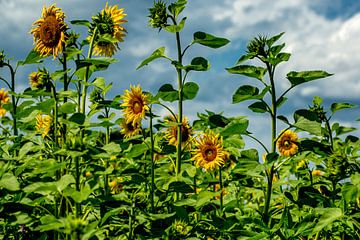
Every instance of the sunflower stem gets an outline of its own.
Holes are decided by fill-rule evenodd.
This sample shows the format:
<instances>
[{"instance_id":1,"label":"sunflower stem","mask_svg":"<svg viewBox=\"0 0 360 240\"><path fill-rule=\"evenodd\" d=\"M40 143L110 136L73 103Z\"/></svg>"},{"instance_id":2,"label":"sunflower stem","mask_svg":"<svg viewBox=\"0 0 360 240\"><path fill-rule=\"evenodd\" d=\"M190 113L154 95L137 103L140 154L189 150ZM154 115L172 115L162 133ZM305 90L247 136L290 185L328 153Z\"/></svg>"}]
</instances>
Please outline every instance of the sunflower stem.
<instances>
[{"instance_id":1,"label":"sunflower stem","mask_svg":"<svg viewBox=\"0 0 360 240\"><path fill-rule=\"evenodd\" d=\"M150 131L150 141L151 145L150 149L151 165L151 204L151 212L154 213L155 213L154 204L154 185L155 187L154 180L155 176L154 171L155 171L154 152L154 147L153 128L153 120L152 109L151 105L149 109L150 117L150 127L149 125Z\"/></svg>"},{"instance_id":2,"label":"sunflower stem","mask_svg":"<svg viewBox=\"0 0 360 240\"><path fill-rule=\"evenodd\" d=\"M88 65L86 68L85 76L83 84L82 93L82 101L81 110L84 115L85 115L86 99L87 90L88 86L89 72L90 68ZM94 42L96 34L97 34L97 27L95 27L92 35L89 47L88 54L87 58L90 59L92 55Z\"/></svg>"},{"instance_id":3,"label":"sunflower stem","mask_svg":"<svg viewBox=\"0 0 360 240\"><path fill-rule=\"evenodd\" d=\"M271 153L274 153L276 150L276 123L277 115L276 94L276 89L274 79L274 73L275 69L272 65L267 62L266 63L266 64L269 76L271 88L271 99L272 103L271 110L271 123L272 127L271 136ZM267 224L269 220L269 211L270 203L272 192L272 180L275 172L274 169L274 164L273 164L269 172L265 175L267 175L267 187L265 196L265 200L263 216L263 221Z\"/></svg>"},{"instance_id":4,"label":"sunflower stem","mask_svg":"<svg viewBox=\"0 0 360 240\"><path fill-rule=\"evenodd\" d=\"M219 177L220 193L220 217L222 217L223 213L223 188L222 173L222 168L223 167L219 166Z\"/></svg>"},{"instance_id":5,"label":"sunflower stem","mask_svg":"<svg viewBox=\"0 0 360 240\"><path fill-rule=\"evenodd\" d=\"M15 93L15 75L16 73L12 66L8 63L5 63L4 61L3 65L8 67L10 71L11 81L10 89L13 93L11 94L12 100L12 104L13 110L11 113L13 121L13 132L14 136L16 136L18 135L17 122L16 116L17 112L17 107ZM8 82L5 81L7 80L4 80L7 84L9 86Z\"/></svg>"},{"instance_id":6,"label":"sunflower stem","mask_svg":"<svg viewBox=\"0 0 360 240\"><path fill-rule=\"evenodd\" d=\"M177 134L177 153L176 164L176 168L175 172L177 177L180 174L181 170L181 161L182 145L181 147L182 139L182 129L183 107L183 92L182 69L176 66L177 73L178 87L178 103ZM179 66L182 66L182 56L181 41L179 32L176 32L176 38L177 48L178 60ZM176 201L180 199L180 194L179 192L175 192L175 198L174 200ZM174 25L177 25L176 19L172 17L172 21L173 19Z\"/></svg>"}]
</instances>

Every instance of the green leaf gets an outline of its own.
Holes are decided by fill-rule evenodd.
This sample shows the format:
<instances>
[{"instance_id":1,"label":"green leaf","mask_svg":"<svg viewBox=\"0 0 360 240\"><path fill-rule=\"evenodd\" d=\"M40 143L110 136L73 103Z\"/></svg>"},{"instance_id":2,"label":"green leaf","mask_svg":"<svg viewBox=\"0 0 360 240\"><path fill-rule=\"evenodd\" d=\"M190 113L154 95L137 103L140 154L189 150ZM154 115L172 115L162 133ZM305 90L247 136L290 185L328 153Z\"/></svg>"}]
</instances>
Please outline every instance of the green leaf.
<instances>
[{"instance_id":1,"label":"green leaf","mask_svg":"<svg viewBox=\"0 0 360 240\"><path fill-rule=\"evenodd\" d=\"M117 62L117 59L111 58L101 57L97 57L99 58L87 58L79 60L75 60L76 65L76 69L78 70L85 67L89 67L91 66L94 68L91 70L95 71L106 70L110 64Z\"/></svg>"},{"instance_id":2,"label":"green leaf","mask_svg":"<svg viewBox=\"0 0 360 240\"><path fill-rule=\"evenodd\" d=\"M79 125L80 125L84 124L85 120L85 115L81 113L74 113L68 120L71 122L73 122Z\"/></svg>"},{"instance_id":3,"label":"green leaf","mask_svg":"<svg viewBox=\"0 0 360 240\"><path fill-rule=\"evenodd\" d=\"M71 114L72 113L76 112L77 104L71 102L67 102L63 104L59 107L59 113Z\"/></svg>"},{"instance_id":4,"label":"green leaf","mask_svg":"<svg viewBox=\"0 0 360 240\"><path fill-rule=\"evenodd\" d=\"M7 172L2 177L0 181L0 188L4 188L10 191L16 191L20 190L20 185L16 177L11 173Z\"/></svg>"},{"instance_id":5,"label":"green leaf","mask_svg":"<svg viewBox=\"0 0 360 240\"><path fill-rule=\"evenodd\" d=\"M249 54L242 55L238 60L236 63L236 65L238 65L250 59L254 58L254 55L247 53Z\"/></svg>"},{"instance_id":6,"label":"green leaf","mask_svg":"<svg viewBox=\"0 0 360 240\"><path fill-rule=\"evenodd\" d=\"M184 84L183 89L183 100L190 100L195 98L199 89L199 87L196 83L192 82L188 82Z\"/></svg>"},{"instance_id":7,"label":"green leaf","mask_svg":"<svg viewBox=\"0 0 360 240\"><path fill-rule=\"evenodd\" d=\"M340 126L340 124L338 123L334 123L331 129L333 130L331 131L335 131L337 137L338 136L344 134L349 133L353 131L357 130L357 128L351 127Z\"/></svg>"},{"instance_id":8,"label":"green leaf","mask_svg":"<svg viewBox=\"0 0 360 240\"><path fill-rule=\"evenodd\" d=\"M216 192L202 191L197 195L196 206L198 208L206 204L207 203L211 202L211 199L217 196L219 196L219 193Z\"/></svg>"},{"instance_id":9,"label":"green leaf","mask_svg":"<svg viewBox=\"0 0 360 240\"><path fill-rule=\"evenodd\" d=\"M214 126L219 127L225 127L230 121L225 117L219 114L216 114L209 116L209 122L213 124Z\"/></svg>"},{"instance_id":10,"label":"green leaf","mask_svg":"<svg viewBox=\"0 0 360 240\"><path fill-rule=\"evenodd\" d=\"M259 101L257 102L256 102L248 106L248 108L254 112L263 113L268 111L268 107L267 106L264 102L260 101Z\"/></svg>"},{"instance_id":11,"label":"green leaf","mask_svg":"<svg viewBox=\"0 0 360 240\"><path fill-rule=\"evenodd\" d=\"M322 135L321 130L321 125L320 123L315 121L311 121L303 117L299 117L299 118L295 124L293 126L301 130L305 131L309 133L317 136L321 136Z\"/></svg>"},{"instance_id":12,"label":"green leaf","mask_svg":"<svg viewBox=\"0 0 360 240\"><path fill-rule=\"evenodd\" d=\"M102 90L104 90L106 86L106 83L104 78L102 77L97 77L92 83L94 86Z\"/></svg>"},{"instance_id":13,"label":"green leaf","mask_svg":"<svg viewBox=\"0 0 360 240\"><path fill-rule=\"evenodd\" d=\"M307 119L311 121L318 121L318 117L317 114L309 110L305 109L298 109L300 110L296 110L293 116L296 123L300 117L306 118Z\"/></svg>"},{"instance_id":14,"label":"green leaf","mask_svg":"<svg viewBox=\"0 0 360 240\"><path fill-rule=\"evenodd\" d=\"M186 17L184 17L180 22L178 25L169 25L164 28L167 31L173 33L180 32L183 28L185 24Z\"/></svg>"},{"instance_id":15,"label":"green leaf","mask_svg":"<svg viewBox=\"0 0 360 240\"><path fill-rule=\"evenodd\" d=\"M56 186L59 192L61 192L70 184L71 184L75 183L75 179L73 175L67 174L65 175L63 175L60 179L60 180L56 182Z\"/></svg>"},{"instance_id":16,"label":"green leaf","mask_svg":"<svg viewBox=\"0 0 360 240\"><path fill-rule=\"evenodd\" d=\"M327 227L331 228L332 225L334 221L341 219L343 216L342 210L339 208L327 208L325 209L320 209L320 211L322 215L319 221L316 225L313 230L313 234L315 234L319 232L323 229Z\"/></svg>"},{"instance_id":17,"label":"green leaf","mask_svg":"<svg viewBox=\"0 0 360 240\"><path fill-rule=\"evenodd\" d=\"M65 52L64 52L66 55L66 59L68 60L75 56L79 55L83 52L82 51L81 49L78 49L74 47L66 47Z\"/></svg>"},{"instance_id":18,"label":"green leaf","mask_svg":"<svg viewBox=\"0 0 360 240\"><path fill-rule=\"evenodd\" d=\"M242 85L244 86L240 86L235 93L232 98L232 102L233 104L241 102L247 100L251 100L262 99L267 92L269 91L270 87L268 87L264 88L262 92L259 95L259 89L256 87L249 85Z\"/></svg>"},{"instance_id":19,"label":"green leaf","mask_svg":"<svg viewBox=\"0 0 360 240\"><path fill-rule=\"evenodd\" d=\"M69 22L74 25L80 25L84 26L91 27L91 23L87 20L73 20Z\"/></svg>"},{"instance_id":20,"label":"green leaf","mask_svg":"<svg viewBox=\"0 0 360 240\"><path fill-rule=\"evenodd\" d=\"M270 47L278 40L282 37L285 32L281 32L281 33L272 37L266 41L266 43L268 46L269 47Z\"/></svg>"},{"instance_id":21,"label":"green leaf","mask_svg":"<svg viewBox=\"0 0 360 240\"><path fill-rule=\"evenodd\" d=\"M210 34L204 33L206 32L202 32L198 31L200 32L195 32L193 36L193 43L197 43L211 48L219 48L223 46L224 46L230 42L228 39L224 38L217 37Z\"/></svg>"},{"instance_id":22,"label":"green leaf","mask_svg":"<svg viewBox=\"0 0 360 240\"><path fill-rule=\"evenodd\" d=\"M298 72L292 71L287 74L287 78L290 82L292 86L300 85L300 84L315 80L331 76L334 74L330 74L324 71L318 70L314 70L312 71L306 71Z\"/></svg>"},{"instance_id":23,"label":"green leaf","mask_svg":"<svg viewBox=\"0 0 360 240\"><path fill-rule=\"evenodd\" d=\"M185 9L187 2L187 0L179 0L175 2L170 4L168 8L168 10L172 13L175 18L176 19L181 12Z\"/></svg>"},{"instance_id":24,"label":"green leaf","mask_svg":"<svg viewBox=\"0 0 360 240\"><path fill-rule=\"evenodd\" d=\"M70 69L65 70L67 71L60 70L56 71L51 74L51 79L55 81L58 79L63 77L66 73L70 71Z\"/></svg>"},{"instance_id":25,"label":"green leaf","mask_svg":"<svg viewBox=\"0 0 360 240\"><path fill-rule=\"evenodd\" d=\"M159 58L163 58L167 57L165 55L165 47L161 47L157 49L150 55L150 56L141 62L141 64L135 69L137 70L141 68L154 60Z\"/></svg>"},{"instance_id":26,"label":"green leaf","mask_svg":"<svg viewBox=\"0 0 360 240\"><path fill-rule=\"evenodd\" d=\"M192 70L197 71L206 71L210 69L210 64L207 59L206 59L202 57L197 57L193 59L192 58L191 64L187 66L184 67L184 69L187 73L188 72Z\"/></svg>"},{"instance_id":27,"label":"green leaf","mask_svg":"<svg viewBox=\"0 0 360 240\"><path fill-rule=\"evenodd\" d=\"M236 119L234 120L233 120L228 124L226 126L221 132L221 135L225 137L237 134L245 134L248 126L249 125L249 121L246 119Z\"/></svg>"},{"instance_id":28,"label":"green leaf","mask_svg":"<svg viewBox=\"0 0 360 240\"><path fill-rule=\"evenodd\" d=\"M161 86L157 93L156 98L160 98L165 101L172 102L178 100L178 91L174 89L172 85L170 84L165 84Z\"/></svg>"},{"instance_id":29,"label":"green leaf","mask_svg":"<svg viewBox=\"0 0 360 240\"><path fill-rule=\"evenodd\" d=\"M92 192L92 190L89 185L90 184L85 183L85 185L81 188L80 192L75 190L74 188L69 188L71 187L65 188L64 187L63 195L67 197L71 197L75 202L80 203L86 200Z\"/></svg>"},{"instance_id":30,"label":"green leaf","mask_svg":"<svg viewBox=\"0 0 360 240\"><path fill-rule=\"evenodd\" d=\"M168 191L170 192L174 192L189 193L193 193L194 191L192 187L188 184L184 182L180 181L174 181L169 184Z\"/></svg>"},{"instance_id":31,"label":"green leaf","mask_svg":"<svg viewBox=\"0 0 360 240\"><path fill-rule=\"evenodd\" d=\"M332 113L334 113L340 110L345 109L358 107L356 105L348 103L334 103L331 105L331 109Z\"/></svg>"},{"instance_id":32,"label":"green leaf","mask_svg":"<svg viewBox=\"0 0 360 240\"><path fill-rule=\"evenodd\" d=\"M257 79L262 80L264 76L267 71L265 68L253 66L251 65L240 65L230 68L226 68L226 70L230 73L234 74L238 74Z\"/></svg>"},{"instance_id":33,"label":"green leaf","mask_svg":"<svg viewBox=\"0 0 360 240\"><path fill-rule=\"evenodd\" d=\"M175 212L171 213L165 214L155 214L149 213L150 219L154 221L156 220L163 219L167 219L172 217L177 213Z\"/></svg>"},{"instance_id":34,"label":"green leaf","mask_svg":"<svg viewBox=\"0 0 360 240\"><path fill-rule=\"evenodd\" d=\"M127 157L132 158L138 157L139 156L143 154L148 150L148 149L147 145L143 144L135 144L137 145L133 145L130 150L127 154Z\"/></svg>"},{"instance_id":35,"label":"green leaf","mask_svg":"<svg viewBox=\"0 0 360 240\"><path fill-rule=\"evenodd\" d=\"M24 61L19 61L19 65L33 64L40 63L41 63L43 58L38 52L33 49L34 50L31 50Z\"/></svg>"}]
</instances>

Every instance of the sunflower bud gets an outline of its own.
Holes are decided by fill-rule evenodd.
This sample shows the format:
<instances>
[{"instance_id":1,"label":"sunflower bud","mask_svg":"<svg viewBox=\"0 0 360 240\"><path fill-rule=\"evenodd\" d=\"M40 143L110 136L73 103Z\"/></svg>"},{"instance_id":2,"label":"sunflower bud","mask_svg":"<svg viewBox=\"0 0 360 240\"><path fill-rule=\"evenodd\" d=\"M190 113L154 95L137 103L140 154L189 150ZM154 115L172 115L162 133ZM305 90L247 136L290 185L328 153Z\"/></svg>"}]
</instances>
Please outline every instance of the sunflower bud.
<instances>
[{"instance_id":1,"label":"sunflower bud","mask_svg":"<svg viewBox=\"0 0 360 240\"><path fill-rule=\"evenodd\" d=\"M0 67L3 67L3 65L5 58L4 51L1 51L0 54Z\"/></svg>"},{"instance_id":2,"label":"sunflower bud","mask_svg":"<svg viewBox=\"0 0 360 240\"><path fill-rule=\"evenodd\" d=\"M68 35L66 40L66 44L67 48L69 46L75 46L76 44L77 39L80 37L80 34L75 33L77 32L71 31Z\"/></svg>"},{"instance_id":3,"label":"sunflower bud","mask_svg":"<svg viewBox=\"0 0 360 240\"><path fill-rule=\"evenodd\" d=\"M154 28L158 28L160 29L166 26L167 26L167 19L168 17L166 8L166 4L160 0L161 1L155 2L153 7L149 9L150 15L147 17L151 18L149 20L149 25Z\"/></svg>"},{"instance_id":4,"label":"sunflower bud","mask_svg":"<svg viewBox=\"0 0 360 240\"><path fill-rule=\"evenodd\" d=\"M188 235L192 228L191 226L188 226L186 222L182 220L175 220L171 227L175 235L185 236Z\"/></svg>"},{"instance_id":5,"label":"sunflower bud","mask_svg":"<svg viewBox=\"0 0 360 240\"><path fill-rule=\"evenodd\" d=\"M322 105L321 107L322 99L320 97L316 96L315 95L313 102L313 106L310 107L309 110L314 113L315 113L318 118L317 122L325 122L326 120L326 112L324 111Z\"/></svg>"},{"instance_id":6,"label":"sunflower bud","mask_svg":"<svg viewBox=\"0 0 360 240\"><path fill-rule=\"evenodd\" d=\"M247 52L255 56L261 56L266 57L267 54L265 48L266 48L266 44L267 38L264 36L259 36L258 38L256 37L252 40L250 42L247 47Z\"/></svg>"}]
</instances>

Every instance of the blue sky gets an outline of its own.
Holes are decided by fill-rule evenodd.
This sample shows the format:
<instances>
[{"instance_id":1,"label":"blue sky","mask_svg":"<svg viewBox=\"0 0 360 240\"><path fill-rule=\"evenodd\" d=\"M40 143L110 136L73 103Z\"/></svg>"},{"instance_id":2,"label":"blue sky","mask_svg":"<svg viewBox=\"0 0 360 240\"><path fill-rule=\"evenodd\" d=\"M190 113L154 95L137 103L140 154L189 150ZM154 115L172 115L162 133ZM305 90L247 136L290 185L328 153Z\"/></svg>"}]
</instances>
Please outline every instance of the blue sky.
<instances>
[{"instance_id":1,"label":"blue sky","mask_svg":"<svg viewBox=\"0 0 360 240\"><path fill-rule=\"evenodd\" d=\"M355 0L290 0L188 0L188 5L182 16L187 16L187 23L182 33L182 41L184 46L192 40L192 34L197 31L203 31L227 38L232 42L223 48L214 50L199 46L193 46L184 62L189 62L194 56L203 56L211 62L212 67L209 72L191 73L189 80L197 82L201 87L196 99L185 104L185 114L192 120L196 118L196 112L202 112L206 109L216 112L223 111L226 116L250 116L250 131L267 143L270 123L265 116L251 113L246 103L231 105L231 97L238 86L252 82L251 79L226 73L225 68L233 66L237 59L244 53L247 42L253 37L261 34L269 36L282 32L286 32L282 39L286 44L285 51L292 53L290 61L280 66L276 75L276 81L280 92L288 87L286 73L292 70L298 71L314 69L321 69L336 75L308 84L303 85L291 92L286 107L280 110L280 114L291 116L294 110L311 105L313 95L322 96L326 107L333 102L348 102L360 106L360 47L358 43L360 38L360 2ZM121 50L114 56L120 60L101 75L114 84L111 95L121 94L132 84L140 83L144 90L154 93L163 83L175 83L176 74L166 61L155 61L150 65L137 71L135 69L143 59L160 46L165 46L170 57L175 57L175 44L173 36L165 31L158 32L148 26L148 8L152 6L153 0L124 0L120 1L109 1L110 6L116 4L125 8L127 22L125 26L128 32L125 42L121 43ZM28 33L33 22L41 16L41 6L55 3L66 13L66 21L77 19L89 19L105 6L106 1L96 0L0 0L0 50L4 49L7 56L22 61L33 46L32 36ZM360 128L360 124L354 120L360 118L360 110L345 110L334 119L346 125ZM17 77L18 90L26 89L28 82L27 77L28 73L35 70L35 66L30 66L19 70ZM86 33L82 27L74 29L82 32L83 39ZM55 65L49 57L47 64ZM0 76L6 74L0 69ZM359 135L359 130L353 134Z\"/></svg>"}]
</instances>

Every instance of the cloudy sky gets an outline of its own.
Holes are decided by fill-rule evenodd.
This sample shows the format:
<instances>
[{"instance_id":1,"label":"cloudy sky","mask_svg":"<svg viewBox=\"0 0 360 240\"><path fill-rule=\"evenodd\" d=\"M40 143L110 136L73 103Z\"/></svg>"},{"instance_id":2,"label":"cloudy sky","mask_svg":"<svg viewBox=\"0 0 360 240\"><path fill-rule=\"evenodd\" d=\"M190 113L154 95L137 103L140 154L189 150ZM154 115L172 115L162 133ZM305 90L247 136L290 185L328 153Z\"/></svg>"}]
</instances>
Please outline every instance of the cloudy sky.
<instances>
[{"instance_id":1,"label":"cloudy sky","mask_svg":"<svg viewBox=\"0 0 360 240\"><path fill-rule=\"evenodd\" d=\"M248 41L259 34L271 36L285 31L282 41L286 43L285 51L292 54L290 61L280 66L275 77L280 92L285 90L289 85L285 77L287 72L320 69L336 75L301 86L288 94L289 99L285 107L279 110L282 115L291 116L294 110L311 105L313 96L317 95L323 97L326 108L333 102L348 102L360 106L360 44L360 1L354 0L273 0L188 0L187 8L182 15L187 17L187 23L182 33L182 40L184 47L192 41L192 34L197 31L202 31L227 38L232 42L221 49L211 49L201 46L192 46L184 60L187 64L194 56L202 56L208 59L212 66L209 72L191 73L187 79L199 83L200 89L195 100L185 104L185 114L193 121L196 117L196 112L202 112L206 109L216 112L224 112L225 116L250 116L250 130L267 143L270 130L270 123L264 115L251 113L247 108L247 103L231 105L231 97L238 86L254 81L241 76L228 74L224 68L234 66L236 61L244 52ZM154 93L164 83L175 83L176 73L166 61L158 60L136 72L136 68L142 60L160 46L165 46L167 55L175 59L175 37L165 31L158 32L148 26L148 9L152 6L153 0L123 0L121 1L109 1L110 6L116 4L125 8L127 22L125 26L128 32L125 41L120 45L121 49L115 56L119 61L110 67L108 71L101 73L107 81L115 83L110 95L120 94L131 84L141 84L144 90ZM105 6L106 1L96 0L0 0L0 50L4 49L7 56L12 58L16 61L24 59L33 45L32 36L28 33L33 22L41 16L42 6L55 3L66 13L66 21L77 19L89 19ZM354 120L360 119L360 109L345 110L333 118L343 124L360 128L360 124ZM17 77L17 88L21 90L27 87L27 76L29 72L34 71L36 66L29 66L19 70ZM84 29L69 25L70 27L83 33L81 37L86 37ZM57 64L48 58L46 64ZM2 69L0 75L6 74ZM358 130L355 134L360 135Z\"/></svg>"}]
</instances>

